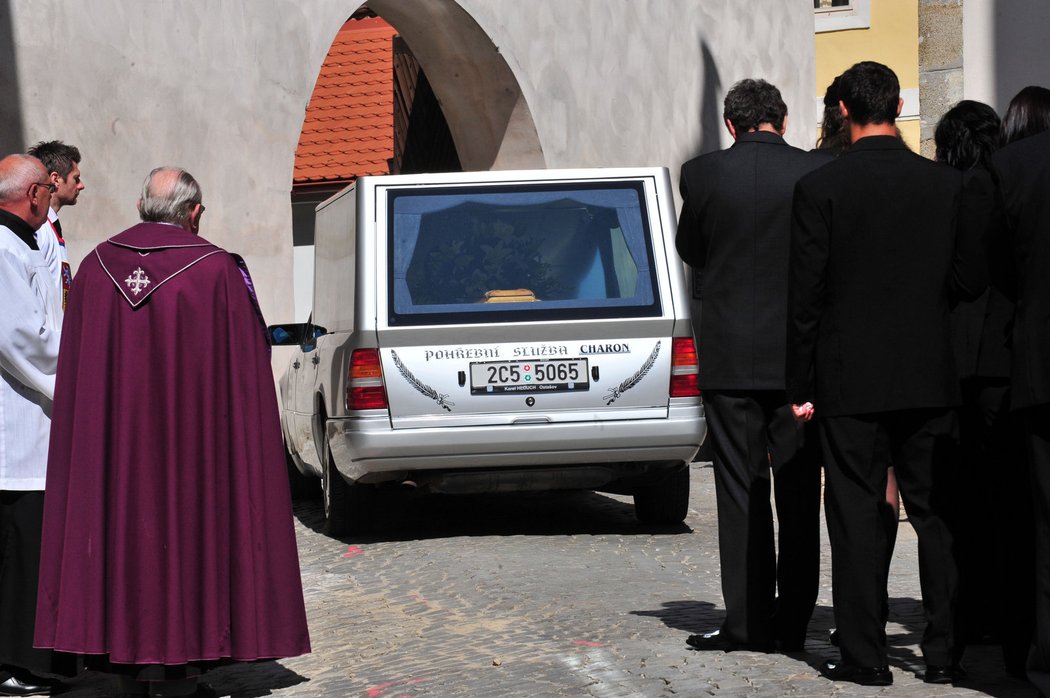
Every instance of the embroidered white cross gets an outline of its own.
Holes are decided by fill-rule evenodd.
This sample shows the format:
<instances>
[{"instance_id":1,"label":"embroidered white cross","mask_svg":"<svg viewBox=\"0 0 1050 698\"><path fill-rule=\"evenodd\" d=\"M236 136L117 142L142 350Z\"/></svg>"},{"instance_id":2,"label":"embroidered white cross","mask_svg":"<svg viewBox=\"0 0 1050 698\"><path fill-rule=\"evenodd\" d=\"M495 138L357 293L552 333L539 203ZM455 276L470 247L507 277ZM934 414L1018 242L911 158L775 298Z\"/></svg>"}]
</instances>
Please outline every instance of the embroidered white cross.
<instances>
[{"instance_id":1,"label":"embroidered white cross","mask_svg":"<svg viewBox=\"0 0 1050 698\"><path fill-rule=\"evenodd\" d=\"M151 283L151 281L142 269L139 267L124 281L133 294L137 295L147 286Z\"/></svg>"}]
</instances>

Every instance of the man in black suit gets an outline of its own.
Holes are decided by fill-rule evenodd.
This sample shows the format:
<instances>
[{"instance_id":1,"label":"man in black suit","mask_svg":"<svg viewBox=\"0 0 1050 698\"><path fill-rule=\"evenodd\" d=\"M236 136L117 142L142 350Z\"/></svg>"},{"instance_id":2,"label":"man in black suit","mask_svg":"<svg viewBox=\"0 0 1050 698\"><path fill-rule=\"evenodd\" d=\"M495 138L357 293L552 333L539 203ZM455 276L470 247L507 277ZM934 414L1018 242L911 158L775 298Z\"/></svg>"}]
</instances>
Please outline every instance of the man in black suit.
<instances>
[{"instance_id":1,"label":"man in black suit","mask_svg":"<svg viewBox=\"0 0 1050 698\"><path fill-rule=\"evenodd\" d=\"M998 181L1012 248L1013 269L1016 276L1017 305L1013 328L1013 360L1011 378L1011 407L1021 415L1029 458L1034 500L1036 581L1035 648L1028 658L1027 675L1044 696L1050 696L1050 361L1050 239L1050 130L1015 141L992 156L992 167Z\"/></svg>"},{"instance_id":2,"label":"man in black suit","mask_svg":"<svg viewBox=\"0 0 1050 698\"><path fill-rule=\"evenodd\" d=\"M886 551L888 519L897 515L885 500L887 469L892 464L909 517L919 539L920 582L927 625L921 645L927 665L926 682L947 684L959 677L953 619L957 580L950 530L943 520L940 481L954 456L957 424L952 407L961 403L949 332L949 308L954 299L974 299L987 284L980 229L970 223L960 172L911 153L896 135L895 120L901 106L897 76L884 65L864 61L840 76L840 107L848 121L853 146L844 155L800 180L795 190L790 261L788 348L788 395L803 422L818 414L825 471L825 506L832 551L834 608L841 662L826 662L820 671L829 678L882 686L893 682L887 661L884 627L888 612Z\"/></svg>"},{"instance_id":3,"label":"man in black suit","mask_svg":"<svg viewBox=\"0 0 1050 698\"><path fill-rule=\"evenodd\" d=\"M762 80L742 80L731 88L724 101L724 121L735 142L729 149L700 156L683 164L680 180L683 205L675 244L682 259L702 273L703 308L698 332L703 366L700 377L712 443L718 512L721 576L726 615L720 629L688 637L687 643L696 648L773 650L778 644L785 651L801 651L818 592L820 467L812 448L803 448L801 428L793 419L785 393L784 361L786 332L787 261L792 191L798 178L831 158L790 147L783 138L787 108L777 88ZM780 557L777 561L770 498L771 465L779 526Z\"/></svg>"}]
</instances>

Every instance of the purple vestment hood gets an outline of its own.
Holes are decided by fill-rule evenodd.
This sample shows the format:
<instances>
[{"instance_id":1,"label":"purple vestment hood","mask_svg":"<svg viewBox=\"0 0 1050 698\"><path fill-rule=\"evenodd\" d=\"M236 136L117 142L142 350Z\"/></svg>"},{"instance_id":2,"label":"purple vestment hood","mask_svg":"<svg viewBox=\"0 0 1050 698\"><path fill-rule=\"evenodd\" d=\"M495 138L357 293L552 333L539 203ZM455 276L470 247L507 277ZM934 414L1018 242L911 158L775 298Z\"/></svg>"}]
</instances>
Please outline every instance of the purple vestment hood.
<instances>
[{"instance_id":1,"label":"purple vestment hood","mask_svg":"<svg viewBox=\"0 0 1050 698\"><path fill-rule=\"evenodd\" d=\"M158 223L141 223L108 240L96 248L95 253L103 269L123 296L133 307L137 307L165 283L209 256L223 252L220 248L194 234L174 225Z\"/></svg>"}]
</instances>

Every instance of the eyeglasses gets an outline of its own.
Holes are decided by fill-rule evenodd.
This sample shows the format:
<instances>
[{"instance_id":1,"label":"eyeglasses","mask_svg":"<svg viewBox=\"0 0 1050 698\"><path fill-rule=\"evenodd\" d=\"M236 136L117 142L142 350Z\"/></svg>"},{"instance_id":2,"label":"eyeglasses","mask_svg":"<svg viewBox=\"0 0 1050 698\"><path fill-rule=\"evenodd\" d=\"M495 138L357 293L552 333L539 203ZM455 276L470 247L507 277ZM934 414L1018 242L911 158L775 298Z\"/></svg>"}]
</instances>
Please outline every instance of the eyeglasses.
<instances>
[{"instance_id":1,"label":"eyeglasses","mask_svg":"<svg viewBox=\"0 0 1050 698\"><path fill-rule=\"evenodd\" d=\"M49 182L39 182L31 184L26 193L27 196L31 196L31 192L33 187L38 186L47 188L50 194L54 194L57 190L57 186L53 182L47 181Z\"/></svg>"}]
</instances>

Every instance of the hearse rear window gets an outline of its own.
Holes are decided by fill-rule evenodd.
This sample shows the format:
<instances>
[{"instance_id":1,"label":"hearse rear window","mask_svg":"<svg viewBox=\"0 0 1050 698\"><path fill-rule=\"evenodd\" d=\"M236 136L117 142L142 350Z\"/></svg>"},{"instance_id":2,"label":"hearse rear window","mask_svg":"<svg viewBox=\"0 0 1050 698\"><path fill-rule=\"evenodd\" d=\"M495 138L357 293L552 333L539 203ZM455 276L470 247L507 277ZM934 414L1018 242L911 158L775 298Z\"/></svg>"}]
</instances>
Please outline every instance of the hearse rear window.
<instances>
[{"instance_id":1,"label":"hearse rear window","mask_svg":"<svg viewBox=\"0 0 1050 698\"><path fill-rule=\"evenodd\" d=\"M573 184L433 188L389 190L390 325L508 322L587 318L655 316L660 313L648 223L641 183L626 182L595 185Z\"/></svg>"}]
</instances>

